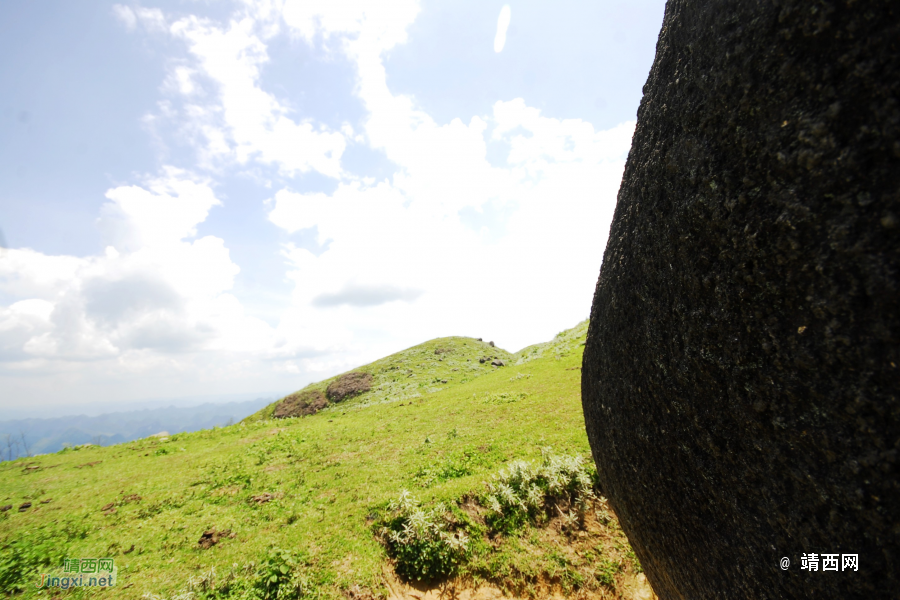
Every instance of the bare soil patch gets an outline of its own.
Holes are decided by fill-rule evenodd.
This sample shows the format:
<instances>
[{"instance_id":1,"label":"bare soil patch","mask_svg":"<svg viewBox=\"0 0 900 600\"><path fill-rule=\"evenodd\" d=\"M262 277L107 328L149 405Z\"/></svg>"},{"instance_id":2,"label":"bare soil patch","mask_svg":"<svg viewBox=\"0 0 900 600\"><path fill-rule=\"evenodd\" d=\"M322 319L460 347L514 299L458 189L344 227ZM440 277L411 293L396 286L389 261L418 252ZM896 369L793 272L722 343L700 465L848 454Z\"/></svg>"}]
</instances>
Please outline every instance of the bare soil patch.
<instances>
[{"instance_id":1,"label":"bare soil patch","mask_svg":"<svg viewBox=\"0 0 900 600\"><path fill-rule=\"evenodd\" d=\"M236 535L229 530L218 531L213 527L203 533L198 543L201 548L208 549L218 543L221 539L226 538L233 539Z\"/></svg>"}]
</instances>

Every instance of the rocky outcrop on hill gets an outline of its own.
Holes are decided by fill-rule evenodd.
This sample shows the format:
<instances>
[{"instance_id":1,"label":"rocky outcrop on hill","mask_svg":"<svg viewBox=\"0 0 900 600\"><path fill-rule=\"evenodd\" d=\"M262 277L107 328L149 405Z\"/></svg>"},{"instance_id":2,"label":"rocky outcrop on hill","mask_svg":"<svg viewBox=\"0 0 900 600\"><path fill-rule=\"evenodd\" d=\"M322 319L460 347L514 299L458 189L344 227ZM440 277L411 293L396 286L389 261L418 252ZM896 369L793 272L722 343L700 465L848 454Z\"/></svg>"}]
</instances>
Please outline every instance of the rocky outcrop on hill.
<instances>
[{"instance_id":1,"label":"rocky outcrop on hill","mask_svg":"<svg viewBox=\"0 0 900 600\"><path fill-rule=\"evenodd\" d=\"M370 373L355 371L344 374L329 384L326 390L326 395L331 402L339 402L366 392L371 389L374 378Z\"/></svg>"},{"instance_id":2,"label":"rocky outcrop on hill","mask_svg":"<svg viewBox=\"0 0 900 600\"><path fill-rule=\"evenodd\" d=\"M307 390L294 393L286 397L276 405L273 414L273 418L287 418L296 417L314 414L329 404L322 392L317 390Z\"/></svg>"},{"instance_id":3,"label":"rocky outcrop on hill","mask_svg":"<svg viewBox=\"0 0 900 600\"><path fill-rule=\"evenodd\" d=\"M900 243L900 6L890 1L721 0L669 1L644 95L595 294L583 365L583 400L587 429L600 482L660 598L900 598L900 384ZM837 571L825 572L825 555L837 554ZM858 555L857 570L844 564L846 555Z\"/></svg>"}]
</instances>

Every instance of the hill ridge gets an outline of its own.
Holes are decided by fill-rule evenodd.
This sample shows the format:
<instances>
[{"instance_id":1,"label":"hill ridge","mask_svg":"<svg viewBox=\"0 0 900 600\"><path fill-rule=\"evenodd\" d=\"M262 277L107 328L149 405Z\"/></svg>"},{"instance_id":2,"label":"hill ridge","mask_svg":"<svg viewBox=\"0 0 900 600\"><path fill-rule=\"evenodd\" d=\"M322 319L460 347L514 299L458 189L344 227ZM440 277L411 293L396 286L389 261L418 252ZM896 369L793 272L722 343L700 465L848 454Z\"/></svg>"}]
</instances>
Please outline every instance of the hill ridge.
<instances>
[{"instance_id":1,"label":"hill ridge","mask_svg":"<svg viewBox=\"0 0 900 600\"><path fill-rule=\"evenodd\" d=\"M560 332L550 341L531 345L513 353L476 338L455 336L435 338L344 372L310 384L270 404L242 420L248 423L272 418L278 404L294 394L315 391L325 394L328 385L341 377L354 372L370 373L374 380L370 390L351 399L329 405L325 410L334 409L337 404L344 410L369 406L382 403L397 402L419 398L478 378L499 368L515 365L522 365L546 355L571 352L576 345L583 345L588 325L587 318L572 328ZM503 366L495 366L490 363L497 359L503 361Z\"/></svg>"}]
</instances>

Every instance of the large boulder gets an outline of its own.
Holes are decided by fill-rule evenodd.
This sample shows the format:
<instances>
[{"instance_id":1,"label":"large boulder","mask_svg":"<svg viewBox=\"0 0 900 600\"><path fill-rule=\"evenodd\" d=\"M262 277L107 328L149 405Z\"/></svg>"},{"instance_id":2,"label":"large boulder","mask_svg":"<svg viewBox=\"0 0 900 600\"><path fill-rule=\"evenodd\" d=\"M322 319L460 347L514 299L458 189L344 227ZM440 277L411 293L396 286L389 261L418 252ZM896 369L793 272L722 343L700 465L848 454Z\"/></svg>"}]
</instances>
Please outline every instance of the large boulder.
<instances>
[{"instance_id":1,"label":"large boulder","mask_svg":"<svg viewBox=\"0 0 900 600\"><path fill-rule=\"evenodd\" d=\"M594 298L583 366L583 401L587 430L600 482L660 598L900 598L900 397L900 325L900 5L893 0L669 1L643 99ZM838 571L824 571L824 554L838 554ZM801 559L815 553L818 572L802 569ZM844 565L844 555L858 554L858 571Z\"/></svg>"}]
</instances>

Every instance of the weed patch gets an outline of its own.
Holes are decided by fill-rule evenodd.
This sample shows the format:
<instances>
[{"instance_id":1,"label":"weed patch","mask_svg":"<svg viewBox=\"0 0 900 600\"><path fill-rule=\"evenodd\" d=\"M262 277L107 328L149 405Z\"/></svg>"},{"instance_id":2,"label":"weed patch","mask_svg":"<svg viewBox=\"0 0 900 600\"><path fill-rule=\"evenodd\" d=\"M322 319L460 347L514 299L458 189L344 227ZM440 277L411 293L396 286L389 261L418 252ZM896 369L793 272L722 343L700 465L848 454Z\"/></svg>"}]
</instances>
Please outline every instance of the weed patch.
<instances>
[{"instance_id":1,"label":"weed patch","mask_svg":"<svg viewBox=\"0 0 900 600\"><path fill-rule=\"evenodd\" d=\"M430 510L423 509L415 498L405 491L388 507L389 515L383 522L379 532L390 556L395 560L397 573L406 578L421 581L433 581L454 575L466 556L469 538L464 531L454 531L457 524L452 518L447 507L440 503Z\"/></svg>"},{"instance_id":2,"label":"weed patch","mask_svg":"<svg viewBox=\"0 0 900 600\"><path fill-rule=\"evenodd\" d=\"M492 393L487 395L482 399L482 403L485 404L501 405L516 402L523 400L528 397L526 393L501 392L499 393Z\"/></svg>"},{"instance_id":3,"label":"weed patch","mask_svg":"<svg viewBox=\"0 0 900 600\"><path fill-rule=\"evenodd\" d=\"M424 508L406 491L390 504L387 517L381 520L378 536L395 562L395 569L400 576L412 580L438 581L460 574L496 582L535 595L536 585L549 582L567 593L587 587L614 586L622 561L603 556L602 548L596 556L589 547L587 519L595 530L604 530L613 518L605 500L595 494L596 471L580 456L556 455L545 449L540 462L514 461L492 478L481 495L466 495L454 502L437 504L431 509ZM571 556L564 549L583 538L585 551ZM537 532L550 530L554 543L539 538ZM531 536L522 537L526 527L530 527Z\"/></svg>"},{"instance_id":4,"label":"weed patch","mask_svg":"<svg viewBox=\"0 0 900 600\"><path fill-rule=\"evenodd\" d=\"M453 479L474 474L477 468L489 463L485 456L475 448L469 447L463 451L448 458L438 465L434 466L430 465L420 467L412 477L418 486L424 488Z\"/></svg>"},{"instance_id":5,"label":"weed patch","mask_svg":"<svg viewBox=\"0 0 900 600\"><path fill-rule=\"evenodd\" d=\"M35 582L35 575L44 567L59 567L65 557L68 544L65 534L53 533L44 528L35 533L25 532L21 536L3 543L0 547L0 589L9 593L17 593L33 586Z\"/></svg>"},{"instance_id":6,"label":"weed patch","mask_svg":"<svg viewBox=\"0 0 900 600\"><path fill-rule=\"evenodd\" d=\"M515 461L499 473L488 486L488 492L481 501L491 512L487 519L488 524L499 533L510 534L530 520L536 523L548 520L554 510L562 517L566 526L573 527L583 519L584 512L595 497L593 490L597 473L579 456L557 456L545 450L542 462L538 465L524 461Z\"/></svg>"}]
</instances>

